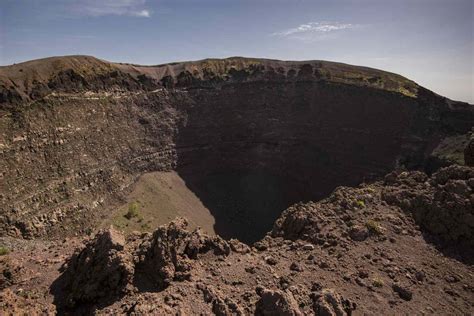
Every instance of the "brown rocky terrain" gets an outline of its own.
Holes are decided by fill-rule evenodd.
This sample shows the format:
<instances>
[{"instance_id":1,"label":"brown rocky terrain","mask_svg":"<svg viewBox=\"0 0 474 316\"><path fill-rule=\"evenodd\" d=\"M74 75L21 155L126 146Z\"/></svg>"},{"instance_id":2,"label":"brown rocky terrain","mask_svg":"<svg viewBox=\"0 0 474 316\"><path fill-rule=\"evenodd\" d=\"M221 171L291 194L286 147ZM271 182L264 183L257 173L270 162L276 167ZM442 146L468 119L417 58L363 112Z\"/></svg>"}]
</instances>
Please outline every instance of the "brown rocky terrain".
<instances>
[{"instance_id":1,"label":"brown rocky terrain","mask_svg":"<svg viewBox=\"0 0 474 316\"><path fill-rule=\"evenodd\" d=\"M444 98L401 76L369 68L322 61L295 62L245 58L214 59L154 66L112 63L85 56L47 58L0 68L0 244L1 248L0 309L9 314L192 314L241 315L473 314L474 293L473 271L474 177L471 128L474 124L474 106ZM190 217L161 226L155 226L176 215ZM195 228L203 225L207 233Z\"/></svg>"},{"instance_id":2,"label":"brown rocky terrain","mask_svg":"<svg viewBox=\"0 0 474 316\"><path fill-rule=\"evenodd\" d=\"M188 231L185 219L179 219L150 233L136 233L125 236L113 228L99 232L95 237L86 239L83 246L73 249L79 243L77 238L45 244L26 241L22 244L13 243L13 251L1 260L3 272L1 302L3 310L13 314L23 312L81 314L148 314L289 315L436 314L467 315L473 312L474 278L472 267L472 206L465 208L466 198L472 197L474 170L468 167L453 166L440 170L430 178L420 172L401 172L388 174L384 180L355 188L339 187L329 197L318 202L300 203L287 209L264 238L250 247L234 239L226 241L220 237L202 234L199 230ZM419 199L426 203L426 215L415 215ZM471 221L459 222L455 212L462 208ZM439 216L446 216L443 220L446 230L438 229ZM449 228L459 225L459 230Z\"/></svg>"}]
</instances>

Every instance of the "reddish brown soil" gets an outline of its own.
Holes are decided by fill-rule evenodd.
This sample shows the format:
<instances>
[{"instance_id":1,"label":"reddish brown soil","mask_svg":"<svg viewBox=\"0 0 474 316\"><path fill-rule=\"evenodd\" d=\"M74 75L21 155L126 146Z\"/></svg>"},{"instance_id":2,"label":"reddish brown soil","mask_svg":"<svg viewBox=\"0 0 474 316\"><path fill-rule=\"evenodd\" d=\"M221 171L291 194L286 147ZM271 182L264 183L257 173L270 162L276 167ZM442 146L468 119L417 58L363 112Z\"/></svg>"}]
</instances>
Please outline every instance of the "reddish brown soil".
<instances>
[{"instance_id":1,"label":"reddish brown soil","mask_svg":"<svg viewBox=\"0 0 474 316\"><path fill-rule=\"evenodd\" d=\"M21 312L44 313L62 312L84 314L206 314L227 315L261 314L298 315L303 314L336 315L338 310L352 315L415 314L470 315L474 310L474 275L471 250L458 245L472 243L472 237L458 236L454 243L450 234L432 234L429 226L422 228L415 222L408 207L392 206L395 196L408 200L421 196L428 205L461 205L466 194L472 198L474 168L449 167L429 179L421 173L400 173L387 176L385 181L353 188L339 188L328 198L316 203L297 204L284 212L269 235L251 247L235 241L226 242L218 237L209 237L199 232L187 233L185 220L178 220L168 226L163 226L153 234L131 235L126 240L116 231L104 232L100 237L86 241L87 246L73 257L60 272L59 267L81 242L77 239L54 242L3 240L14 248L11 253L1 257L3 275L2 310L13 314ZM467 185L467 193L454 189L452 184ZM435 197L426 193L433 188ZM6 271L11 272L11 277L5 279ZM442 200L436 199L440 194L446 197Z\"/></svg>"}]
</instances>

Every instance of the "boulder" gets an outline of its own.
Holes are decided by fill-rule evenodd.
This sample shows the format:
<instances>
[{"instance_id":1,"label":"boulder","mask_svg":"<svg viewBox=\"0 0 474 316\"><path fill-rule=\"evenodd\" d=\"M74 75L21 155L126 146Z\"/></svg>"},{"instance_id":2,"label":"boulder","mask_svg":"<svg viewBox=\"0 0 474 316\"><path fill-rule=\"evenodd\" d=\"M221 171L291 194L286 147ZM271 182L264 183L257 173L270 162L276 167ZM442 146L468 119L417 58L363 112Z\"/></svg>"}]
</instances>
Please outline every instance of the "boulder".
<instances>
[{"instance_id":1,"label":"boulder","mask_svg":"<svg viewBox=\"0 0 474 316\"><path fill-rule=\"evenodd\" d=\"M65 280L64 292L68 294L66 298L68 306L75 306L82 303L89 303L114 297L119 296L125 293L128 285L132 282L134 272L133 255L125 251L125 237L119 232L111 228L99 232L94 239L87 244L84 249L72 256L68 263L68 267L63 276Z\"/></svg>"},{"instance_id":2,"label":"boulder","mask_svg":"<svg viewBox=\"0 0 474 316\"><path fill-rule=\"evenodd\" d=\"M332 289L324 289L317 293L313 297L313 308L316 315L321 316L338 316L351 315L353 310L356 308L355 304L346 299L343 298L337 293Z\"/></svg>"},{"instance_id":3,"label":"boulder","mask_svg":"<svg viewBox=\"0 0 474 316\"><path fill-rule=\"evenodd\" d=\"M369 236L369 232L367 228L363 226L359 225L354 225L349 231L349 235L351 238L352 239L356 241L362 241L366 240Z\"/></svg>"},{"instance_id":4,"label":"boulder","mask_svg":"<svg viewBox=\"0 0 474 316\"><path fill-rule=\"evenodd\" d=\"M198 230L191 232L187 231L188 222L185 219L179 218L169 224L158 228L153 234L151 239L144 241L140 247L138 255L141 259L137 264L138 273L143 275L152 282L155 287L162 289L166 287L173 281L182 281L190 278L191 260L197 258L199 254L211 251L216 255L228 255L231 251L228 243L218 236L209 236L205 235Z\"/></svg>"},{"instance_id":5,"label":"boulder","mask_svg":"<svg viewBox=\"0 0 474 316\"><path fill-rule=\"evenodd\" d=\"M290 292L285 292L278 290L261 289L263 290L259 291L260 298L256 304L255 315L270 315L293 316L302 315L297 302L293 296Z\"/></svg>"}]
</instances>

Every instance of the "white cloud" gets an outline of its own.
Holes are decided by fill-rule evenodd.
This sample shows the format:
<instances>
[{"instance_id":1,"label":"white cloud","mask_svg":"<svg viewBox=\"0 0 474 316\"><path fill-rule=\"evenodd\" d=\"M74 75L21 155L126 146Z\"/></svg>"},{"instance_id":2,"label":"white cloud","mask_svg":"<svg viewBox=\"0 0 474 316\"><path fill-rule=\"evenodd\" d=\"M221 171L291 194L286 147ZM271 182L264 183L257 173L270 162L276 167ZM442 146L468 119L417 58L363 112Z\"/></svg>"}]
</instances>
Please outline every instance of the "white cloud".
<instances>
[{"instance_id":1,"label":"white cloud","mask_svg":"<svg viewBox=\"0 0 474 316\"><path fill-rule=\"evenodd\" d=\"M149 10L140 10L142 11L132 12L132 15L139 17L150 17L151 15Z\"/></svg>"},{"instance_id":2,"label":"white cloud","mask_svg":"<svg viewBox=\"0 0 474 316\"><path fill-rule=\"evenodd\" d=\"M72 4L72 9L75 13L83 15L99 17L100 16L112 15L123 16L145 17L147 18L151 16L151 11L145 7L146 0L74 0Z\"/></svg>"},{"instance_id":3,"label":"white cloud","mask_svg":"<svg viewBox=\"0 0 474 316\"><path fill-rule=\"evenodd\" d=\"M271 34L275 36L285 37L289 37L299 39L306 39L318 37L322 37L326 36L330 33L354 28L358 26L354 24L334 22L311 22L304 24L302 24L294 28L292 28L279 32Z\"/></svg>"}]
</instances>

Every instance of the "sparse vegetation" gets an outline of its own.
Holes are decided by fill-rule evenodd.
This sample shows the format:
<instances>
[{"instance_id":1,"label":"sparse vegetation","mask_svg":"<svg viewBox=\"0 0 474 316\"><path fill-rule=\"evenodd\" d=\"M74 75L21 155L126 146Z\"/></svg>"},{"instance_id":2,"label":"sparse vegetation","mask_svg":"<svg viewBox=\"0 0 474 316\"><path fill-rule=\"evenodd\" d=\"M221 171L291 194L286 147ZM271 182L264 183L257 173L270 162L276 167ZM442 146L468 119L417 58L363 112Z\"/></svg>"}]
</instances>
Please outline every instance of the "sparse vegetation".
<instances>
[{"instance_id":1,"label":"sparse vegetation","mask_svg":"<svg viewBox=\"0 0 474 316\"><path fill-rule=\"evenodd\" d=\"M137 202L133 202L129 204L127 213L123 216L126 218L129 220L130 220L135 217L138 217L139 215L139 211L138 213L139 207L139 206Z\"/></svg>"},{"instance_id":2,"label":"sparse vegetation","mask_svg":"<svg viewBox=\"0 0 474 316\"><path fill-rule=\"evenodd\" d=\"M0 256L6 255L10 252L8 248L4 246L0 246Z\"/></svg>"},{"instance_id":3,"label":"sparse vegetation","mask_svg":"<svg viewBox=\"0 0 474 316\"><path fill-rule=\"evenodd\" d=\"M369 220L366 222L366 226L369 231L370 234L373 235L382 235L383 233L383 229L380 225L380 224L373 220Z\"/></svg>"},{"instance_id":4,"label":"sparse vegetation","mask_svg":"<svg viewBox=\"0 0 474 316\"><path fill-rule=\"evenodd\" d=\"M364 201L362 200L357 200L356 202L359 207L364 208L366 206Z\"/></svg>"},{"instance_id":5,"label":"sparse vegetation","mask_svg":"<svg viewBox=\"0 0 474 316\"><path fill-rule=\"evenodd\" d=\"M378 277L377 277L372 280L372 285L375 287L379 288L383 287L384 283L382 279Z\"/></svg>"}]
</instances>

